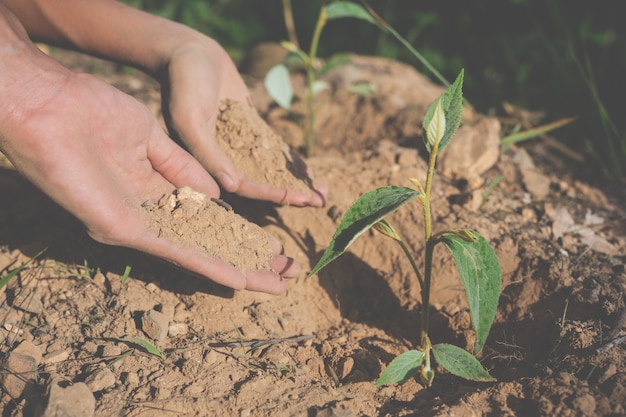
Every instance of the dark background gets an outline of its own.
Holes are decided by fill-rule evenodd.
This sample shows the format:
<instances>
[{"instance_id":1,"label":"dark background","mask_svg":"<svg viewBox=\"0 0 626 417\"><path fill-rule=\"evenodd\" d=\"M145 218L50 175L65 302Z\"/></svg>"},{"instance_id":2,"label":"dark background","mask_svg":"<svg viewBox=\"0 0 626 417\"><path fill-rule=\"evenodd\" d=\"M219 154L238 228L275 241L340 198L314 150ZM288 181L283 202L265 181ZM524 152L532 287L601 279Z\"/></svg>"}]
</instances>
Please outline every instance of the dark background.
<instances>
[{"instance_id":1,"label":"dark background","mask_svg":"<svg viewBox=\"0 0 626 417\"><path fill-rule=\"evenodd\" d=\"M568 116L581 116L576 122L552 133L566 146L586 156L585 171L597 174L602 180L623 178L626 174L626 131L623 101L625 93L626 48L623 7L624 0L589 1L565 0L490 0L456 1L373 0L368 3L439 70L451 82L461 68L465 68L464 94L481 113L502 114L501 102L507 101L529 110L545 110L544 123ZM215 38L228 50L237 62L253 44L263 41L279 41L287 39L281 0L126 0L129 4L191 26ZM431 75L409 52L392 37L370 24L352 19L330 21L322 33L318 55L323 58L339 52L351 52L389 57L410 63L427 76ZM291 0L300 45L306 50L322 3L318 0Z\"/></svg>"}]
</instances>

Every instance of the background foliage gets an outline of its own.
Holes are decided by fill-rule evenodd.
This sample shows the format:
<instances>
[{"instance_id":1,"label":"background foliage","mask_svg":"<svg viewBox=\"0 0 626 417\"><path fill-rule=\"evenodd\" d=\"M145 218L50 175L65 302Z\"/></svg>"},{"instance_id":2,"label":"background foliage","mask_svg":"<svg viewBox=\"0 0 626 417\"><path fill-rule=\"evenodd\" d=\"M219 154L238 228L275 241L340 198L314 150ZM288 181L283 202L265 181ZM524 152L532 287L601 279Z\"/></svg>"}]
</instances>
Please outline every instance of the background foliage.
<instances>
[{"instance_id":1,"label":"background foliage","mask_svg":"<svg viewBox=\"0 0 626 417\"><path fill-rule=\"evenodd\" d=\"M623 0L604 0L597 2L573 0L490 0L458 1L372 0L368 3L451 81L463 66L466 74L464 94L480 112L501 112L501 102L507 101L529 110L544 110L547 115L545 122L568 116L582 116L574 124L554 134L570 148L593 155L592 161L605 178L623 178L626 174L626 127L622 100L626 91L624 80L626 65L626 30L617 11ZM129 4L191 26L215 38L239 61L248 48L259 41L278 41L286 39L281 0L125 0ZM329 23L322 36L319 56L328 57L334 53L347 51L388 57L409 62L428 75L418 62L393 39L366 23L354 20L340 20ZM322 0L292 0L299 41L306 47L313 29Z\"/></svg>"}]
</instances>

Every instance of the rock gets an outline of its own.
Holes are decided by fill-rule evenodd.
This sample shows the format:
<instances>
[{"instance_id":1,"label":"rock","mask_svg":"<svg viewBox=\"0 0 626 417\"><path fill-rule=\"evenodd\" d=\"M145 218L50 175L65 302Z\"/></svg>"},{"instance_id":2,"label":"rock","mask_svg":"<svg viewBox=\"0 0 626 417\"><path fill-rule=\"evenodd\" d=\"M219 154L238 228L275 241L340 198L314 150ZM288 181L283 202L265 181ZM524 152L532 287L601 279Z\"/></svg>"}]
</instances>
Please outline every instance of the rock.
<instances>
[{"instance_id":1,"label":"rock","mask_svg":"<svg viewBox=\"0 0 626 417\"><path fill-rule=\"evenodd\" d=\"M53 379L50 383L47 402L44 400L45 408L41 408L35 414L36 417L92 417L95 413L96 399L86 384L81 382L70 385L64 388L58 384L61 380Z\"/></svg>"},{"instance_id":2,"label":"rock","mask_svg":"<svg viewBox=\"0 0 626 417\"><path fill-rule=\"evenodd\" d=\"M165 316L161 313L154 310L150 310L143 314L142 319L142 329L146 335L155 340L162 342L166 337L168 332L169 322Z\"/></svg>"},{"instance_id":3,"label":"rock","mask_svg":"<svg viewBox=\"0 0 626 417\"><path fill-rule=\"evenodd\" d=\"M35 314L39 314L43 312L43 304L41 298L41 293L24 289L17 293L12 303L13 306L27 312Z\"/></svg>"},{"instance_id":4,"label":"rock","mask_svg":"<svg viewBox=\"0 0 626 417\"><path fill-rule=\"evenodd\" d=\"M183 335L187 333L188 327L185 323L170 323L168 327L168 333L170 337L175 337Z\"/></svg>"},{"instance_id":5,"label":"rock","mask_svg":"<svg viewBox=\"0 0 626 417\"><path fill-rule=\"evenodd\" d=\"M498 161L500 153L500 122L494 118L482 117L476 122L462 125L450 143L438 157L437 166L444 176L456 180L464 179L473 187L479 187L482 183L481 175L493 166Z\"/></svg>"},{"instance_id":6,"label":"rock","mask_svg":"<svg viewBox=\"0 0 626 417\"><path fill-rule=\"evenodd\" d=\"M136 385L138 384L140 380L138 374L135 372L128 372L125 377L126 383L130 385Z\"/></svg>"},{"instance_id":7,"label":"rock","mask_svg":"<svg viewBox=\"0 0 626 417\"><path fill-rule=\"evenodd\" d=\"M37 365L41 363L43 354L40 346L36 345L30 341L24 339L13 351L13 352L28 356L30 356L34 358Z\"/></svg>"},{"instance_id":8,"label":"rock","mask_svg":"<svg viewBox=\"0 0 626 417\"><path fill-rule=\"evenodd\" d=\"M92 392L98 392L114 386L116 381L116 378L114 374L109 368L105 367L97 370L89 375L86 379L85 382Z\"/></svg>"},{"instance_id":9,"label":"rock","mask_svg":"<svg viewBox=\"0 0 626 417\"><path fill-rule=\"evenodd\" d=\"M550 191L550 179L544 175L535 168L530 168L521 170L522 179L525 189L530 193L534 200L544 200L548 195Z\"/></svg>"},{"instance_id":10,"label":"rock","mask_svg":"<svg viewBox=\"0 0 626 417\"><path fill-rule=\"evenodd\" d=\"M58 349L53 351L46 354L43 358L43 364L46 365L58 364L68 359L70 355L70 351L63 349Z\"/></svg>"},{"instance_id":11,"label":"rock","mask_svg":"<svg viewBox=\"0 0 626 417\"><path fill-rule=\"evenodd\" d=\"M617 249L610 242L598 235L590 228L576 224L574 220L565 207L562 207L549 214L552 219L552 234L555 239L564 238L566 234L574 234L578 236L581 242L593 250L597 252L603 253L611 256L617 254Z\"/></svg>"},{"instance_id":12,"label":"rock","mask_svg":"<svg viewBox=\"0 0 626 417\"><path fill-rule=\"evenodd\" d=\"M37 374L36 372L37 364L36 359L32 356L19 353L12 351L6 356L2 366L3 371L0 375L0 384L6 393L12 398L16 399L22 396L27 387L33 384Z\"/></svg>"}]
</instances>

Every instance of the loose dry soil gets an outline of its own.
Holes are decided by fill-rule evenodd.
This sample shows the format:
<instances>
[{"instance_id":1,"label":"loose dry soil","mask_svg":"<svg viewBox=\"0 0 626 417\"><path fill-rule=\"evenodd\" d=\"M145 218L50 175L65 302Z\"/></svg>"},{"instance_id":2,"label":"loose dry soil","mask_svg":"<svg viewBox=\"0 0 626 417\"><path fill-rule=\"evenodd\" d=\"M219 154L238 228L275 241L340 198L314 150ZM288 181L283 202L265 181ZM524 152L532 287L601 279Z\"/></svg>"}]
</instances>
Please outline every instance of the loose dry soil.
<instances>
[{"instance_id":1,"label":"loose dry soil","mask_svg":"<svg viewBox=\"0 0 626 417\"><path fill-rule=\"evenodd\" d=\"M33 416L49 401L72 401L74 410L95 408L95 416L521 416L618 416L626 414L625 307L624 303L626 234L623 196L595 188L554 167L554 154L539 146L513 147L501 153L497 141L508 124L467 111L460 133L442 156L433 189L435 228L474 227L494 245L503 270L503 290L495 323L480 359L498 382L474 384L440 370L429 390L412 380L401 386L374 387L373 382L394 356L418 344L419 287L400 248L373 231L363 235L343 257L314 277L294 279L284 297L230 291L141 254L92 242L76 221L21 178L5 161L0 170L0 278L29 262L0 292L0 354L2 358L2 416ZM319 96L316 154L305 161L331 190L326 208L296 208L221 196L234 210L184 191L178 194L145 204L163 234L215 251L217 235L227 240L223 257L243 269L265 265L267 255L258 251L266 242L265 232L277 237L307 272L320 257L345 211L360 194L383 185L410 185L406 178L426 175L420 125L426 106L442 91L407 66L379 59L355 57L326 76L331 88ZM233 102L223 103L218 129L235 150L241 170L273 182L290 177L306 187L309 182L292 157L304 145L297 117L300 102L290 114L272 104L260 81L250 80L250 89L261 118ZM473 334L461 284L445 249L435 252L431 339L469 348L473 345ZM140 73L131 74L114 65L58 50L52 55L75 70L92 72L139 99L159 116L160 108L158 85ZM416 202L395 213L390 219L422 262L422 214ZM350 94L350 85L368 81L377 91L369 97ZM221 217L228 221L209 238L197 237ZM150 342L163 352L162 358L147 351L140 341ZM236 212L261 228L237 217L237 227L231 227ZM284 138L292 150L277 142L273 132ZM294 77L297 93L302 91L302 78ZM244 246L249 252L229 253ZM258 175L278 173L278 179Z\"/></svg>"}]
</instances>

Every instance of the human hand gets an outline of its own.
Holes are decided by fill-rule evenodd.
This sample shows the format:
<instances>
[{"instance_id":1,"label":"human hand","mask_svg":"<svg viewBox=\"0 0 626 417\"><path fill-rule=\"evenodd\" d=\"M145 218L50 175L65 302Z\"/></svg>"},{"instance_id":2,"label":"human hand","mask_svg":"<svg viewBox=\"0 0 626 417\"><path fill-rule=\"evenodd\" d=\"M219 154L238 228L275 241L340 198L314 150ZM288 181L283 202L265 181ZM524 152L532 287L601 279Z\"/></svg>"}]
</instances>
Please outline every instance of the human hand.
<instances>
[{"instance_id":1,"label":"human hand","mask_svg":"<svg viewBox=\"0 0 626 417\"><path fill-rule=\"evenodd\" d=\"M212 178L196 160L167 136L147 109L135 100L92 76L76 74L46 62L53 70L32 78L12 92L9 102L21 104L17 111L5 112L0 107L0 148L24 176L84 223L90 235L99 242L132 248L158 257L229 287L278 294L286 290L285 278L298 276L300 265L280 253L281 247L274 242L274 256L269 265L278 273L267 271L253 271L246 274L198 249L193 249L161 238L149 229L140 206L143 201L158 198L178 187L187 185L210 196L218 197L220 191Z\"/></svg>"},{"instance_id":2,"label":"human hand","mask_svg":"<svg viewBox=\"0 0 626 417\"><path fill-rule=\"evenodd\" d=\"M236 169L219 147L213 134L220 101L228 98L253 105L248 90L232 61L225 51L210 38L198 35L196 41L186 44L175 50L169 58L163 78L164 112L169 126L180 138L189 150L216 179L226 191L233 192L245 197L298 206L312 206L321 207L325 205L328 189L324 184L314 181L313 184L317 192L310 195L293 190L287 190L256 182Z\"/></svg>"}]
</instances>

